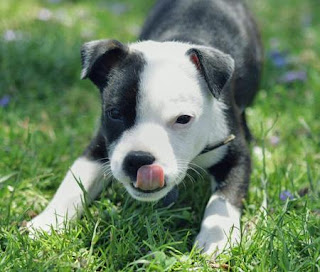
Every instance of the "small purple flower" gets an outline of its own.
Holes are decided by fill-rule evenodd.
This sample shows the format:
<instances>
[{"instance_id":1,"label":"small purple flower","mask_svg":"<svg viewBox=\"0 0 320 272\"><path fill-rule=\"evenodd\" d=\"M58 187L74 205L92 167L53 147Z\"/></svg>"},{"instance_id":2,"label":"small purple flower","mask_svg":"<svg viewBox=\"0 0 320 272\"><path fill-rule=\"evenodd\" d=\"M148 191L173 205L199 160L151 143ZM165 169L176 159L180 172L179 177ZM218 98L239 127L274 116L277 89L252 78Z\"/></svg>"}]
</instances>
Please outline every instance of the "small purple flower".
<instances>
[{"instance_id":1,"label":"small purple flower","mask_svg":"<svg viewBox=\"0 0 320 272\"><path fill-rule=\"evenodd\" d=\"M10 96L8 95L4 95L0 100L0 107L6 107L10 102Z\"/></svg>"},{"instance_id":2,"label":"small purple flower","mask_svg":"<svg viewBox=\"0 0 320 272\"><path fill-rule=\"evenodd\" d=\"M272 135L269 139L271 145L273 146L277 146L280 142L280 137L276 136L277 135Z\"/></svg>"},{"instance_id":3,"label":"small purple flower","mask_svg":"<svg viewBox=\"0 0 320 272\"><path fill-rule=\"evenodd\" d=\"M287 52L276 50L278 49L274 49L269 52L269 57L272 63L275 67L280 68L285 67L288 63L289 62L288 59Z\"/></svg>"},{"instance_id":4,"label":"small purple flower","mask_svg":"<svg viewBox=\"0 0 320 272\"><path fill-rule=\"evenodd\" d=\"M282 83L290 83L299 82L303 82L307 80L307 75L306 71L298 70L292 70L287 72L282 76L280 77L279 81Z\"/></svg>"},{"instance_id":5,"label":"small purple flower","mask_svg":"<svg viewBox=\"0 0 320 272\"><path fill-rule=\"evenodd\" d=\"M286 201L288 199L293 199L294 197L291 193L290 191L285 190L281 192L279 197L281 201Z\"/></svg>"}]
</instances>

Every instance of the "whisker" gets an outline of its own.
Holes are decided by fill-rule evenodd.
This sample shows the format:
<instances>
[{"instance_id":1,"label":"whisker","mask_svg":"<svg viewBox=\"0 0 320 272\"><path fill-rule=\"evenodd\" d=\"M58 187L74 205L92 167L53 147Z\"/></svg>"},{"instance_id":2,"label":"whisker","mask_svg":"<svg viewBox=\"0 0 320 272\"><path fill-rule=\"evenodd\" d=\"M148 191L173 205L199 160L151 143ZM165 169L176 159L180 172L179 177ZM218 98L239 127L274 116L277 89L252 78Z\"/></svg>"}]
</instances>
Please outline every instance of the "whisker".
<instances>
[{"instance_id":1,"label":"whisker","mask_svg":"<svg viewBox=\"0 0 320 272\"><path fill-rule=\"evenodd\" d=\"M178 167L186 171L187 171L187 169L195 173L197 178L199 178L202 182L204 179L204 177L207 173L207 171L203 168L196 164L192 162L190 162L181 159L177 161Z\"/></svg>"},{"instance_id":2,"label":"whisker","mask_svg":"<svg viewBox=\"0 0 320 272\"><path fill-rule=\"evenodd\" d=\"M108 157L104 157L102 158L94 160L98 162L106 160L109 161L109 158Z\"/></svg>"}]
</instances>

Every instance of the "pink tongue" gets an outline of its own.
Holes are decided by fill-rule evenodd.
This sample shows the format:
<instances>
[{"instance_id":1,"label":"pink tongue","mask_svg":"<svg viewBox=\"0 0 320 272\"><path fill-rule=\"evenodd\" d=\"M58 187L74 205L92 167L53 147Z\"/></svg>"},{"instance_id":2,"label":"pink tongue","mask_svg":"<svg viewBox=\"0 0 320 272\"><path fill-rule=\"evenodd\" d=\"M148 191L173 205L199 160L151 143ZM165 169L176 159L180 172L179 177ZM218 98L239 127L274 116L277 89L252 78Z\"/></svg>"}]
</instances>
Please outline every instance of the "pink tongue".
<instances>
[{"instance_id":1,"label":"pink tongue","mask_svg":"<svg viewBox=\"0 0 320 272\"><path fill-rule=\"evenodd\" d=\"M137 180L135 184L135 187L145 191L151 191L156 189L161 188L164 186L164 172L161 166L157 165L144 165L138 169L137 176Z\"/></svg>"}]
</instances>

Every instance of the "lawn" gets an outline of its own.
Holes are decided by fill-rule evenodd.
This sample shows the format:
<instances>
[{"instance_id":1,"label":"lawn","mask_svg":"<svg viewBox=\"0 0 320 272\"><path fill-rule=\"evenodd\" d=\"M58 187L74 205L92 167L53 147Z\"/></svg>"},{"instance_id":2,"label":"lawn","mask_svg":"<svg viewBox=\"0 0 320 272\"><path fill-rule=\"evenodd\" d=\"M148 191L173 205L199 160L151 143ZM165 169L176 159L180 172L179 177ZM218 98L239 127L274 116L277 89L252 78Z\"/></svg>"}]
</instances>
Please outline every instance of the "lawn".
<instances>
[{"instance_id":1,"label":"lawn","mask_svg":"<svg viewBox=\"0 0 320 272\"><path fill-rule=\"evenodd\" d=\"M316 0L250 0L249 4L255 14L261 30L265 49L264 76L259 93L253 107L248 110L248 121L256 140L252 144L253 168L249 196L245 204L242 221L243 236L238 246L221 254L215 262L210 262L193 247L193 241L199 229L203 210L209 195L209 185L206 177L195 176L181 186L178 202L166 208L160 203L149 204L135 201L115 182L103 192L102 196L86 209L83 217L69 225L64 233L42 234L38 240L32 240L18 229L23 223L42 211L52 196L73 161L84 149L97 125L100 108L99 93L89 81L80 81L80 47L83 42L103 38L113 38L126 42L135 41L147 12L154 1L136 0L127 1L41 0L1 0L0 5L0 271L222 271L320 271L320 121L320 2Z\"/></svg>"}]
</instances>

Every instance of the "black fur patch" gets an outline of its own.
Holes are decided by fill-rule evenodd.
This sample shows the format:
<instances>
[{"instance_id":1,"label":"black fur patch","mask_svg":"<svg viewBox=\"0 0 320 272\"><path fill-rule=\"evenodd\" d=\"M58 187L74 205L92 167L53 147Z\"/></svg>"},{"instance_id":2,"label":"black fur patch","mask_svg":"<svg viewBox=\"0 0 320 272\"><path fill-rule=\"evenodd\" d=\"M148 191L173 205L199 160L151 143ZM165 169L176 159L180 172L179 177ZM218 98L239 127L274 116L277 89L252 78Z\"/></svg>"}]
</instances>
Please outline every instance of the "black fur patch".
<instances>
[{"instance_id":1,"label":"black fur patch","mask_svg":"<svg viewBox=\"0 0 320 272\"><path fill-rule=\"evenodd\" d=\"M82 69L81 78L84 79L88 77L99 89L103 88L107 82L110 73L112 69L126 57L129 53L129 48L125 45L116 40L101 40L93 42L84 44L81 49L81 53Z\"/></svg>"},{"instance_id":2,"label":"black fur patch","mask_svg":"<svg viewBox=\"0 0 320 272\"><path fill-rule=\"evenodd\" d=\"M100 161L98 162L103 163L107 161L108 160L108 156L106 148L106 140L103 136L101 129L100 129L96 136L93 138L89 145L86 149L83 154L85 156L91 160Z\"/></svg>"},{"instance_id":3,"label":"black fur patch","mask_svg":"<svg viewBox=\"0 0 320 272\"><path fill-rule=\"evenodd\" d=\"M124 131L128 129L134 125L136 117L136 108L140 77L145 65L145 61L141 53L130 53L111 71L108 79L108 83L102 85L101 95L102 99L102 132L107 139L108 143L112 143L120 137ZM108 116L108 112L112 109L116 109L120 111L121 116L121 120L113 120Z\"/></svg>"},{"instance_id":4,"label":"black fur patch","mask_svg":"<svg viewBox=\"0 0 320 272\"><path fill-rule=\"evenodd\" d=\"M142 54L138 52L130 52L127 46L115 40L102 40L84 44L81 50L82 64L82 78L88 78L97 86L101 93L102 105L101 126L98 133L86 150L84 154L93 159L103 158L107 160L107 150L109 145L120 137L124 131L133 126L136 118L136 107L139 84L139 80L145 64L145 61ZM116 110L120 118L113 119L108 113L111 110Z\"/></svg>"},{"instance_id":5,"label":"black fur patch","mask_svg":"<svg viewBox=\"0 0 320 272\"><path fill-rule=\"evenodd\" d=\"M230 203L237 207L241 208L243 203L243 199L246 198L249 182L251 170L251 164L249 151L246 143L240 131L238 131L237 136L234 141L229 144L225 157L219 162L208 169L209 173L214 176L217 183L217 190L224 195L225 199L226 197Z\"/></svg>"},{"instance_id":6,"label":"black fur patch","mask_svg":"<svg viewBox=\"0 0 320 272\"><path fill-rule=\"evenodd\" d=\"M230 56L223 53L217 50L210 48L204 48L198 47L200 48L193 48L187 51L186 54L191 57L195 54L199 61L199 65L198 69L204 78L207 84L210 91L214 96L217 100L220 96L220 94L228 80L230 79L233 73L234 69L234 64L233 60Z\"/></svg>"}]
</instances>

